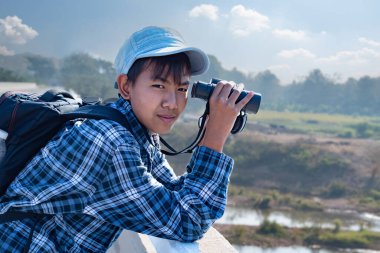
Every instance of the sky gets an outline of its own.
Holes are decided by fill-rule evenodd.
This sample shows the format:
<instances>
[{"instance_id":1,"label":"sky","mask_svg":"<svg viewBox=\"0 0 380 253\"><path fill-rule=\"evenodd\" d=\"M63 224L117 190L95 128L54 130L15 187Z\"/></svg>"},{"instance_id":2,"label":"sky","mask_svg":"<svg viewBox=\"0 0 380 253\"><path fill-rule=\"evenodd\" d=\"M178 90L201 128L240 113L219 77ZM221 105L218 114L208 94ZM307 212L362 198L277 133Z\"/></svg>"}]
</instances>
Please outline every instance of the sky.
<instances>
[{"instance_id":1,"label":"sky","mask_svg":"<svg viewBox=\"0 0 380 253\"><path fill-rule=\"evenodd\" d=\"M328 77L340 82L345 82L348 77L358 78L366 76L380 77L380 1L376 0L221 0L198 1L182 0L45 0L0 0L0 55L11 55L28 52L50 57L62 58L73 53L83 52L113 62L119 48L128 36L137 30L149 25L165 26L173 28L180 32L189 45L199 47L207 53L216 56L224 68L229 69L235 68L253 76L262 71L269 70L275 74L283 85L303 79L314 69L319 69Z\"/></svg>"}]
</instances>

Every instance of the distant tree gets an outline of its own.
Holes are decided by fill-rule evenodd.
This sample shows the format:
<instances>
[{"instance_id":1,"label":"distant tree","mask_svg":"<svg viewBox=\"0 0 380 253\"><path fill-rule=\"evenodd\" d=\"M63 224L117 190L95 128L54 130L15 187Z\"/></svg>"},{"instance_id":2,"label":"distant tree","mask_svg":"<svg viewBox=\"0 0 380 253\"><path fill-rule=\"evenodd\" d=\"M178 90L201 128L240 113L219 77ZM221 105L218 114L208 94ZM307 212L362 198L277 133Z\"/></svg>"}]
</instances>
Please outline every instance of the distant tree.
<instances>
[{"instance_id":1,"label":"distant tree","mask_svg":"<svg viewBox=\"0 0 380 253\"><path fill-rule=\"evenodd\" d=\"M252 82L252 86L254 86L253 90L257 92L260 92L263 96L262 103L262 107L265 108L273 108L275 104L280 102L282 95L283 91L283 87L280 84L280 82L276 75L274 75L271 71L267 70L257 74L253 79Z\"/></svg>"},{"instance_id":2,"label":"distant tree","mask_svg":"<svg viewBox=\"0 0 380 253\"><path fill-rule=\"evenodd\" d=\"M77 92L82 96L86 96L107 98L116 96L116 92L113 85L116 75L111 63L100 59L96 59L87 54L79 53L68 56L64 59L60 71L59 83L64 87L75 90Z\"/></svg>"},{"instance_id":3,"label":"distant tree","mask_svg":"<svg viewBox=\"0 0 380 253\"><path fill-rule=\"evenodd\" d=\"M45 57L38 55L27 55L26 57L29 62L28 68L32 73L34 77L36 82L40 84L42 83L45 84L52 85L54 84L54 80L53 79L57 73L57 68L54 63L53 59Z\"/></svg>"},{"instance_id":4,"label":"distant tree","mask_svg":"<svg viewBox=\"0 0 380 253\"><path fill-rule=\"evenodd\" d=\"M225 71L222 66L220 61L214 56L212 55L208 55L210 63L209 69L204 73L203 74L198 76L194 76L193 79L197 80L201 80L206 82L210 80L212 78L219 78L224 79L225 77Z\"/></svg>"},{"instance_id":5,"label":"distant tree","mask_svg":"<svg viewBox=\"0 0 380 253\"><path fill-rule=\"evenodd\" d=\"M342 86L342 95L346 98L342 100L342 108L341 113L349 114L353 114L358 113L358 103L359 105L361 99L359 94L358 93L359 89L357 80L353 78L349 78Z\"/></svg>"},{"instance_id":6,"label":"distant tree","mask_svg":"<svg viewBox=\"0 0 380 253\"><path fill-rule=\"evenodd\" d=\"M380 78L373 78L366 76L364 77L363 77L358 80L357 93L356 93L358 104L356 105L358 110L362 112L364 114L368 114L379 113L380 103Z\"/></svg>"},{"instance_id":7,"label":"distant tree","mask_svg":"<svg viewBox=\"0 0 380 253\"><path fill-rule=\"evenodd\" d=\"M25 78L23 77L21 77L15 74L13 71L2 68L0 68L0 81L11 82L21 82L25 81Z\"/></svg>"},{"instance_id":8,"label":"distant tree","mask_svg":"<svg viewBox=\"0 0 380 253\"><path fill-rule=\"evenodd\" d=\"M210 67L206 73L192 77L193 81L201 80L207 82L212 78L216 78L245 83L245 90L252 90L262 93L261 109L283 110L313 112L339 113L357 115L380 115L380 78L365 76L358 79L350 78L344 83L338 83L324 74L318 69L312 70L302 81L293 81L290 85L284 86L280 85L279 79L275 74L268 70L255 74L246 74L235 67L230 70L223 68L222 64L214 55L209 55ZM116 97L116 90L112 88L115 80L115 72L110 62L94 58L87 54L77 53L60 60L37 55L26 54L11 56L0 56L0 81L31 81L51 85L58 85L75 90L83 96L100 96L104 98ZM187 111L203 111L205 103L197 99L189 99Z\"/></svg>"},{"instance_id":9,"label":"distant tree","mask_svg":"<svg viewBox=\"0 0 380 253\"><path fill-rule=\"evenodd\" d=\"M227 72L227 80L231 80L237 83L245 83L246 87L250 84L247 83L247 78L245 74L237 69L235 66L232 70L228 71Z\"/></svg>"}]
</instances>

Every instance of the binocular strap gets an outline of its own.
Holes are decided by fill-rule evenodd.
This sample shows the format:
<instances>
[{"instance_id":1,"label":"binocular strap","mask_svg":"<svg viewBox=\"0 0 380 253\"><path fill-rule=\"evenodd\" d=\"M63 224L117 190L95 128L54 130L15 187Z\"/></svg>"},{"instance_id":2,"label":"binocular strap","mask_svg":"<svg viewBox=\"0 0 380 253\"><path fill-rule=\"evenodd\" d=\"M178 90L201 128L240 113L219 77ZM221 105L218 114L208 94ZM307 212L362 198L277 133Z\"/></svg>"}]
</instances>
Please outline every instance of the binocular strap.
<instances>
[{"instance_id":1,"label":"binocular strap","mask_svg":"<svg viewBox=\"0 0 380 253\"><path fill-rule=\"evenodd\" d=\"M205 125L207 118L208 113L209 115L209 104L207 101L206 108L203 114L199 119L200 120L199 129L198 133L194 141L187 147L180 151L177 151L172 147L161 137L160 136L160 140L164 146L166 146L170 151L165 150L161 149L161 152L166 155L173 156L180 154L187 153L192 153L193 151L200 142L204 136L206 128L205 129Z\"/></svg>"}]
</instances>

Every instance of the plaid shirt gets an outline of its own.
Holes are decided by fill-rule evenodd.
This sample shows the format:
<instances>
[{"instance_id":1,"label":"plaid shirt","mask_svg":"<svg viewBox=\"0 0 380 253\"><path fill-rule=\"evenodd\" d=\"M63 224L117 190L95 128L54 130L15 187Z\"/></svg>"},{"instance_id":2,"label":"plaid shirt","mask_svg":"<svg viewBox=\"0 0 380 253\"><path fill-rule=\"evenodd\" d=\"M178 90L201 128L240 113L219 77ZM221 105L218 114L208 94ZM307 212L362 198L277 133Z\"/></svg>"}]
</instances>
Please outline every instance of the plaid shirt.
<instances>
[{"instance_id":1,"label":"plaid shirt","mask_svg":"<svg viewBox=\"0 0 380 253\"><path fill-rule=\"evenodd\" d=\"M49 214L37 223L30 248L30 252L105 252L121 233L122 228L159 237L188 242L200 239L214 221L222 216L226 202L226 195L229 178L233 165L233 160L229 157L205 147L198 147L192 157L187 167L187 173L177 178L160 150L157 135L149 135L147 129L140 125L128 101L120 99L111 106L121 111L126 117L131 127L130 131L115 122L107 120L89 120L70 122L36 155L10 186L5 194L0 200L0 214L11 210ZM30 217L26 219L0 224L0 252L21 252L25 245L34 221Z\"/></svg>"}]
</instances>

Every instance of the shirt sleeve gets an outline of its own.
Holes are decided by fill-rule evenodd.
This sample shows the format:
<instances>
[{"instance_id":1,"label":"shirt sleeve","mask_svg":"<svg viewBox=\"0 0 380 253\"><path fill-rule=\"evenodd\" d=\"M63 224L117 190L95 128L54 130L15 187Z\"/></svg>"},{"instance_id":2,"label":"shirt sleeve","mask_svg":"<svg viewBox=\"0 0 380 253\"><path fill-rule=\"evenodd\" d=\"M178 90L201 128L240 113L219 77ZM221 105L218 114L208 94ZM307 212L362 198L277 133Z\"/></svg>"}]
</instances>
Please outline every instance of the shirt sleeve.
<instances>
[{"instance_id":1,"label":"shirt sleeve","mask_svg":"<svg viewBox=\"0 0 380 253\"><path fill-rule=\"evenodd\" d=\"M199 147L193 155L188 165L189 173L182 179L174 179L181 181L181 186L176 191L164 186L172 183L169 175L168 180L164 179L159 181L148 171L141 159L139 148L135 145L125 144L118 146L113 155L108 175L92 199L84 209L84 213L91 215L125 229L169 239L191 242L201 238L214 221L222 216L225 208L228 182L233 166L233 160L229 157L205 147Z\"/></svg>"},{"instance_id":2,"label":"shirt sleeve","mask_svg":"<svg viewBox=\"0 0 380 253\"><path fill-rule=\"evenodd\" d=\"M180 176L177 176L173 170L173 169L166 159L164 154L163 154L158 150L157 150L152 163L152 167L151 171L150 171L153 177L160 183L167 188L173 191L177 191L181 189L183 183L187 176L187 172Z\"/></svg>"}]
</instances>

